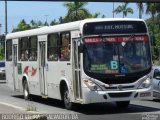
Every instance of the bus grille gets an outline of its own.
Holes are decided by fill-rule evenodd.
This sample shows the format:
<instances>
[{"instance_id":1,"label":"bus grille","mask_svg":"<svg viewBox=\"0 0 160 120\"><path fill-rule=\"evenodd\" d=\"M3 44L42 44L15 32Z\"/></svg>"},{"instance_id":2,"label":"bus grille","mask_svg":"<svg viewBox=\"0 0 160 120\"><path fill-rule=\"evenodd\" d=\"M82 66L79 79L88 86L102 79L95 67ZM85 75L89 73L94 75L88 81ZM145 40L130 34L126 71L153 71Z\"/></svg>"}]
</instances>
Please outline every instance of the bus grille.
<instances>
[{"instance_id":1,"label":"bus grille","mask_svg":"<svg viewBox=\"0 0 160 120\"><path fill-rule=\"evenodd\" d=\"M116 87L106 87L104 86L106 90L114 90L119 88ZM130 89L134 88L133 84L132 86L123 86L122 89Z\"/></svg>"},{"instance_id":2,"label":"bus grille","mask_svg":"<svg viewBox=\"0 0 160 120\"><path fill-rule=\"evenodd\" d=\"M130 97L132 93L133 92L125 92L121 93L109 93L109 96L112 98L127 97Z\"/></svg>"}]
</instances>

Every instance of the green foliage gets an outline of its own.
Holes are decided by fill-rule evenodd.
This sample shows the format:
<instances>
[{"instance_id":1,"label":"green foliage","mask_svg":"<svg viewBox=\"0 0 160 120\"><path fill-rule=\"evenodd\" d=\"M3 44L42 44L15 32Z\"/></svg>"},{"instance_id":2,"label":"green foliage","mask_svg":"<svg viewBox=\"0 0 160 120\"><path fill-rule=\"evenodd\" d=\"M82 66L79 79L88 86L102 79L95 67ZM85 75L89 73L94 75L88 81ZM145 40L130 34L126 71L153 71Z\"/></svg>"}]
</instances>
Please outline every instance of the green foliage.
<instances>
[{"instance_id":1,"label":"green foliage","mask_svg":"<svg viewBox=\"0 0 160 120\"><path fill-rule=\"evenodd\" d=\"M0 35L0 60L4 60L5 58L5 36L4 35Z\"/></svg>"},{"instance_id":2,"label":"green foliage","mask_svg":"<svg viewBox=\"0 0 160 120\"><path fill-rule=\"evenodd\" d=\"M40 21L31 20L30 23L28 23L23 19L18 23L17 27L12 30L12 32L16 32L21 31L32 29L38 28L44 26L54 25L63 23L70 22L78 20L82 20L86 18L97 18L100 14L101 13L96 13L92 14L85 8L83 7L88 4L86 3L88 2L68 2L64 3L64 5L67 9L67 15L63 17L61 15L60 17L58 21L57 21L54 19L50 24L46 22L44 23Z\"/></svg>"},{"instance_id":3,"label":"green foliage","mask_svg":"<svg viewBox=\"0 0 160 120\"><path fill-rule=\"evenodd\" d=\"M96 18L101 14L99 13L92 14L85 8L84 7L89 3L85 2L66 2L68 3L64 3L64 5L67 9L67 14L64 18L63 20L65 20L62 22L69 22L73 21L82 20L88 18Z\"/></svg>"},{"instance_id":4,"label":"green foliage","mask_svg":"<svg viewBox=\"0 0 160 120\"><path fill-rule=\"evenodd\" d=\"M31 29L31 27L29 23L28 25L24 19L22 19L17 26L17 28L15 28L11 31L14 32L20 31L27 30Z\"/></svg>"},{"instance_id":5,"label":"green foliage","mask_svg":"<svg viewBox=\"0 0 160 120\"><path fill-rule=\"evenodd\" d=\"M123 4L118 6L114 11L116 14L123 13L123 18L127 16L128 12L129 13L133 14L133 9L129 7L128 8L128 3L123 3Z\"/></svg>"},{"instance_id":6,"label":"green foliage","mask_svg":"<svg viewBox=\"0 0 160 120\"><path fill-rule=\"evenodd\" d=\"M140 3L136 3L137 6L139 10L139 18L141 19L142 18L142 14L144 11L144 6L142 2L138 2Z\"/></svg>"},{"instance_id":7,"label":"green foliage","mask_svg":"<svg viewBox=\"0 0 160 120\"><path fill-rule=\"evenodd\" d=\"M5 35L0 35L0 41L5 41Z\"/></svg>"},{"instance_id":8,"label":"green foliage","mask_svg":"<svg viewBox=\"0 0 160 120\"><path fill-rule=\"evenodd\" d=\"M56 19L52 20L54 21L51 21L50 25L52 25L50 26L58 24L60 23L56 21Z\"/></svg>"},{"instance_id":9,"label":"green foliage","mask_svg":"<svg viewBox=\"0 0 160 120\"><path fill-rule=\"evenodd\" d=\"M160 8L160 4L158 3L146 3L147 8L146 10L146 14L148 14L152 17L150 19L146 20L147 26L148 24L149 33L151 37L152 48L152 52L153 60L155 60L159 59L160 62L160 10L159 12Z\"/></svg>"},{"instance_id":10,"label":"green foliage","mask_svg":"<svg viewBox=\"0 0 160 120\"><path fill-rule=\"evenodd\" d=\"M46 22L44 23L40 21L37 21L31 20L29 24L27 23L26 22L23 18L18 24L16 29L15 27L12 31L13 32L23 31L26 30L38 28L43 26L47 26L50 25Z\"/></svg>"},{"instance_id":11,"label":"green foliage","mask_svg":"<svg viewBox=\"0 0 160 120\"><path fill-rule=\"evenodd\" d=\"M152 16L153 18L156 13L156 4L154 3L146 3L147 8L146 9L146 14L148 14Z\"/></svg>"},{"instance_id":12,"label":"green foliage","mask_svg":"<svg viewBox=\"0 0 160 120\"><path fill-rule=\"evenodd\" d=\"M160 22L160 21L156 21L159 20L159 16L155 16L157 17L154 17L154 21L152 17L150 19L146 20L146 22L148 26L150 37L152 45L152 49L153 47L152 51L153 59L156 60L154 59L159 59L160 55L159 57L160 53L160 24L159 26Z\"/></svg>"},{"instance_id":13,"label":"green foliage","mask_svg":"<svg viewBox=\"0 0 160 120\"><path fill-rule=\"evenodd\" d=\"M0 60L4 60L5 56L4 55L4 47L2 46L0 46Z\"/></svg>"}]
</instances>

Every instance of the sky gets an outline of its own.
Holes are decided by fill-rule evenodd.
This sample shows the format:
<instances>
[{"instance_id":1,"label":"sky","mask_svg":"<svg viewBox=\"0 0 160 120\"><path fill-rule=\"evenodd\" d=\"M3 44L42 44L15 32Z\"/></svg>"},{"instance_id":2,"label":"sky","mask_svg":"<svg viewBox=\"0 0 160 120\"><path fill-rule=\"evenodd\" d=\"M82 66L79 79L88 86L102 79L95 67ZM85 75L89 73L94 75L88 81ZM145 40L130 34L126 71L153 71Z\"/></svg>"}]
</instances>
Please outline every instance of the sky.
<instances>
[{"instance_id":1,"label":"sky","mask_svg":"<svg viewBox=\"0 0 160 120\"><path fill-rule=\"evenodd\" d=\"M64 16L67 14L67 10L64 6L64 2L23 2L18 1L10 2L9 0L8 5L8 32L11 32L13 28L16 28L18 23L24 18L27 23L30 23L31 20L37 20L35 21L41 20L39 21L45 22L46 20L46 18L48 23L55 19L58 20L60 16ZM101 14L100 17L104 14L106 18L112 18L113 16L112 12L113 10L113 3L109 2L90 2L84 7L90 11L88 12L94 13L98 12ZM4 1L0 1L0 23L2 26L0 29L0 34L4 34L5 28L5 12L4 5L5 7ZM134 14L128 14L127 18L139 18L138 9L135 3L129 3L129 7L130 7L134 10ZM122 16L122 14L115 14L115 18L121 18ZM143 15L143 19L145 19L149 18L149 15L146 15L144 12ZM114 3L114 7L117 8L121 3Z\"/></svg>"}]
</instances>

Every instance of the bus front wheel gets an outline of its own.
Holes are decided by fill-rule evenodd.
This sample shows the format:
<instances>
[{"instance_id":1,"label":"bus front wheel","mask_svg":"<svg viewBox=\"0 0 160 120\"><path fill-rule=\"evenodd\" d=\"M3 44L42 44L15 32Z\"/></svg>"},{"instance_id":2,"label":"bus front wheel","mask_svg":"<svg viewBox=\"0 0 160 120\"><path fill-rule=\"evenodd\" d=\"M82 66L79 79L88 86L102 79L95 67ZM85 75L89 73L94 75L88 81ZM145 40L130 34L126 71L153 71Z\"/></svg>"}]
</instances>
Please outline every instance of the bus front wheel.
<instances>
[{"instance_id":1,"label":"bus front wheel","mask_svg":"<svg viewBox=\"0 0 160 120\"><path fill-rule=\"evenodd\" d=\"M71 101L69 94L68 88L65 86L63 93L63 100L65 108L70 110L73 109L73 103Z\"/></svg>"},{"instance_id":2,"label":"bus front wheel","mask_svg":"<svg viewBox=\"0 0 160 120\"><path fill-rule=\"evenodd\" d=\"M27 81L24 81L24 85L23 86L24 88L23 89L24 99L27 100L29 99L29 91Z\"/></svg>"},{"instance_id":3,"label":"bus front wheel","mask_svg":"<svg viewBox=\"0 0 160 120\"><path fill-rule=\"evenodd\" d=\"M128 108L128 107L130 103L130 101L117 101L116 104L119 109L124 109Z\"/></svg>"}]
</instances>

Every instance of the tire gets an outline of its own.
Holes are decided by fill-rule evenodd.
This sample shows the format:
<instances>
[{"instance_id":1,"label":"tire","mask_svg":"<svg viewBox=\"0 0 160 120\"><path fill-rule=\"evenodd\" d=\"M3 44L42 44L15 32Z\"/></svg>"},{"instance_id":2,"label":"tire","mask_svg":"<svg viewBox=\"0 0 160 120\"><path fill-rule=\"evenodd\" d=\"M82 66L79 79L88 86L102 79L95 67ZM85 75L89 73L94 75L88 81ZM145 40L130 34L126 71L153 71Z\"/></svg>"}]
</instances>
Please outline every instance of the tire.
<instances>
[{"instance_id":1,"label":"tire","mask_svg":"<svg viewBox=\"0 0 160 120\"><path fill-rule=\"evenodd\" d=\"M119 101L117 102L116 103L116 104L118 108L119 109L123 109L121 110L126 109L127 109L130 103L130 101Z\"/></svg>"},{"instance_id":2,"label":"tire","mask_svg":"<svg viewBox=\"0 0 160 120\"><path fill-rule=\"evenodd\" d=\"M65 108L69 110L73 109L73 104L70 100L69 93L67 86L65 86L63 93L63 100Z\"/></svg>"},{"instance_id":3,"label":"tire","mask_svg":"<svg viewBox=\"0 0 160 120\"><path fill-rule=\"evenodd\" d=\"M23 87L23 92L24 98L25 100L29 100L30 97L29 92L28 85L26 81L25 80Z\"/></svg>"}]
</instances>

